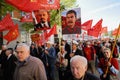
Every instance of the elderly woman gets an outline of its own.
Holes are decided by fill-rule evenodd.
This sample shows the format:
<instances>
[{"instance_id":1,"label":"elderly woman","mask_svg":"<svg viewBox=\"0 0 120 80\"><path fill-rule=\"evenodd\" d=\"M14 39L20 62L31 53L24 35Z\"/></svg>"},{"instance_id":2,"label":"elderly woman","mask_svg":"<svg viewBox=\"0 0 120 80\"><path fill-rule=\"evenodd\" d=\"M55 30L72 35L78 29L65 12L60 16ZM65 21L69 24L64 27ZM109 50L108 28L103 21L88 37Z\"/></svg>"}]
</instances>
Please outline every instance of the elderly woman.
<instances>
[{"instance_id":1,"label":"elderly woman","mask_svg":"<svg viewBox=\"0 0 120 80\"><path fill-rule=\"evenodd\" d=\"M98 67L98 71L100 74L100 76L101 80L111 80L111 78L113 78L114 75L114 77L118 74L119 70L119 66L118 61L116 58L111 57L112 53L111 55L111 50L109 48L105 48L104 51L103 55L105 56L99 60ZM108 72L107 70L108 67ZM113 76L112 77L111 77L109 76Z\"/></svg>"},{"instance_id":2,"label":"elderly woman","mask_svg":"<svg viewBox=\"0 0 120 80\"><path fill-rule=\"evenodd\" d=\"M72 57L70 61L70 64L72 75L71 77L70 75L68 80L101 80L99 78L94 75L90 73L86 72L88 67L87 63L88 65L87 60L85 57L77 55L76 55Z\"/></svg>"},{"instance_id":3,"label":"elderly woman","mask_svg":"<svg viewBox=\"0 0 120 80\"><path fill-rule=\"evenodd\" d=\"M62 47L61 45L60 50L60 52L58 52L57 57L57 63L59 76L59 80L67 80L65 78L66 68L68 64L68 59L66 59L67 50L66 52L63 45Z\"/></svg>"}]
</instances>

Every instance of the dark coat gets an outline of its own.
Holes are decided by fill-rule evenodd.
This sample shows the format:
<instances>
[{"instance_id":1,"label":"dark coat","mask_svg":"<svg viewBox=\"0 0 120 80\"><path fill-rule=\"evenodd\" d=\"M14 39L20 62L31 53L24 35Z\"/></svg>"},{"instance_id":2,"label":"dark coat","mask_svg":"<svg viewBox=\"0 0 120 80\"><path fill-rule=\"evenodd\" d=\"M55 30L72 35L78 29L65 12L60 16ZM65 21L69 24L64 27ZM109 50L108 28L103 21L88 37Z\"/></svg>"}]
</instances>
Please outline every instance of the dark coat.
<instances>
[{"instance_id":1,"label":"dark coat","mask_svg":"<svg viewBox=\"0 0 120 80\"><path fill-rule=\"evenodd\" d=\"M85 73L84 79L82 80L96 80L100 80L98 77L90 73ZM66 80L79 80L77 79L75 79L72 75L67 78L70 78ZM79 79L80 80L81 80L83 79Z\"/></svg>"},{"instance_id":2,"label":"dark coat","mask_svg":"<svg viewBox=\"0 0 120 80\"><path fill-rule=\"evenodd\" d=\"M79 49L78 48L74 54L77 55L84 56L83 51Z\"/></svg>"},{"instance_id":3,"label":"dark coat","mask_svg":"<svg viewBox=\"0 0 120 80\"><path fill-rule=\"evenodd\" d=\"M4 70L4 79L7 80L13 80L13 75L15 70L17 58L16 59L15 55L12 54L8 60L6 60Z\"/></svg>"},{"instance_id":4,"label":"dark coat","mask_svg":"<svg viewBox=\"0 0 120 80\"><path fill-rule=\"evenodd\" d=\"M34 27L35 31L44 29L45 27L40 24L42 23L39 23L33 26L36 26ZM50 22L48 22L49 27L48 25L47 28L52 28L50 26Z\"/></svg>"},{"instance_id":5,"label":"dark coat","mask_svg":"<svg viewBox=\"0 0 120 80\"><path fill-rule=\"evenodd\" d=\"M33 57L38 57L38 52L36 48L31 48L30 46L30 55L35 56Z\"/></svg>"},{"instance_id":6,"label":"dark coat","mask_svg":"<svg viewBox=\"0 0 120 80\"><path fill-rule=\"evenodd\" d=\"M4 51L1 51L0 58L1 69L4 70L5 62L7 58L7 56L5 54L6 50L2 50Z\"/></svg>"}]
</instances>

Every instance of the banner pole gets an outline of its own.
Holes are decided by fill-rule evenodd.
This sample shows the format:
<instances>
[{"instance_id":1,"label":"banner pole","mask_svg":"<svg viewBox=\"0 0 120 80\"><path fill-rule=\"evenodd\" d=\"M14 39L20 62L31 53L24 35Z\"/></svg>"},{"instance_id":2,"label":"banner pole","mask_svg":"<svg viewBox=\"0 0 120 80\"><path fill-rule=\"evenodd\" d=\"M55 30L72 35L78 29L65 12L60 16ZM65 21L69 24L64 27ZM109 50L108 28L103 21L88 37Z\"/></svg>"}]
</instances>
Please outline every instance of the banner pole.
<instances>
[{"instance_id":1,"label":"banner pole","mask_svg":"<svg viewBox=\"0 0 120 80\"><path fill-rule=\"evenodd\" d=\"M117 31L117 35L115 36L115 40L113 46L110 56L110 58L108 62L110 62L111 61L112 55L113 54L116 43L117 39L120 29L120 23ZM105 73L105 75L107 75L109 66L108 65Z\"/></svg>"}]
</instances>

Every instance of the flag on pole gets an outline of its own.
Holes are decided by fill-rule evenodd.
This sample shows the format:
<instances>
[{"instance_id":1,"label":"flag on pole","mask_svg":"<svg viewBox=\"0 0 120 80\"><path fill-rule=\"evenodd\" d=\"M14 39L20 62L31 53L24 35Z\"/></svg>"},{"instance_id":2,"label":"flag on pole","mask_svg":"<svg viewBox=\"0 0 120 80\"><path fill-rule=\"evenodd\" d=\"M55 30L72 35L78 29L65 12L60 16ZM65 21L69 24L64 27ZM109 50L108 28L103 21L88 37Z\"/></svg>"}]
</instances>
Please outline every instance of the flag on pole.
<instances>
[{"instance_id":1,"label":"flag on pole","mask_svg":"<svg viewBox=\"0 0 120 80\"><path fill-rule=\"evenodd\" d=\"M8 41L7 44L10 44L8 43L16 39L19 35L18 24L14 25L12 29L4 36L2 37Z\"/></svg>"},{"instance_id":2,"label":"flag on pole","mask_svg":"<svg viewBox=\"0 0 120 80\"><path fill-rule=\"evenodd\" d=\"M60 0L5 0L6 2L14 6L18 9L26 12L31 12L35 10L44 9L48 10L53 9L59 9L60 7Z\"/></svg>"},{"instance_id":3,"label":"flag on pole","mask_svg":"<svg viewBox=\"0 0 120 80\"><path fill-rule=\"evenodd\" d=\"M102 28L102 23L103 19L100 19L93 27L92 29L88 29L88 35L92 36L97 37L99 36Z\"/></svg>"},{"instance_id":4,"label":"flag on pole","mask_svg":"<svg viewBox=\"0 0 120 80\"><path fill-rule=\"evenodd\" d=\"M49 37L54 34L58 34L57 33L56 25L54 25L47 34L47 37Z\"/></svg>"},{"instance_id":5,"label":"flag on pole","mask_svg":"<svg viewBox=\"0 0 120 80\"><path fill-rule=\"evenodd\" d=\"M0 32L5 31L3 30L8 30L12 28L13 28L14 24L13 20L11 18L10 14L7 14L2 20L1 22L0 20Z\"/></svg>"},{"instance_id":6,"label":"flag on pole","mask_svg":"<svg viewBox=\"0 0 120 80\"><path fill-rule=\"evenodd\" d=\"M81 27L82 29L88 31L86 30L91 29L92 24L93 20L92 19L85 22L82 24L81 23Z\"/></svg>"},{"instance_id":7,"label":"flag on pole","mask_svg":"<svg viewBox=\"0 0 120 80\"><path fill-rule=\"evenodd\" d=\"M119 32L117 27L116 29L112 31L112 35L117 35L117 31L119 35L120 33L120 29Z\"/></svg>"},{"instance_id":8,"label":"flag on pole","mask_svg":"<svg viewBox=\"0 0 120 80\"><path fill-rule=\"evenodd\" d=\"M103 33L107 33L108 32L107 27L102 27L101 32L100 31L101 35Z\"/></svg>"}]
</instances>

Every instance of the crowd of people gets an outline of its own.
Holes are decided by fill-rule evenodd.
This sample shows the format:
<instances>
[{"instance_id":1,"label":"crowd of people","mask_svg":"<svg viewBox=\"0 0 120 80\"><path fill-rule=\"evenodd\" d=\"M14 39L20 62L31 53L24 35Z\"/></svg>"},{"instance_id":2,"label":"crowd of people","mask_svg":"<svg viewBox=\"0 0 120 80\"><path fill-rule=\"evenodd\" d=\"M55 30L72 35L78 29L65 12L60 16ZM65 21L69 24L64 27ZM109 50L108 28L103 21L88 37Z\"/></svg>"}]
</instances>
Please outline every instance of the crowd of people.
<instances>
[{"instance_id":1,"label":"crowd of people","mask_svg":"<svg viewBox=\"0 0 120 80\"><path fill-rule=\"evenodd\" d=\"M56 80L56 69L57 71L59 80L114 80L119 78L117 76L119 72L119 65L118 60L120 49L120 44L117 40L117 42L114 46L114 40L97 40L79 41L73 40L69 43L65 40L61 40L61 43L54 43L50 41L48 41L43 45L38 45L32 42L30 46L25 43L18 43L15 49L11 48L7 48L7 46L6 45L2 45L2 50L0 54L0 62L1 66L0 67L1 69L0 74L2 75L3 79L4 80Z\"/></svg>"}]
</instances>

